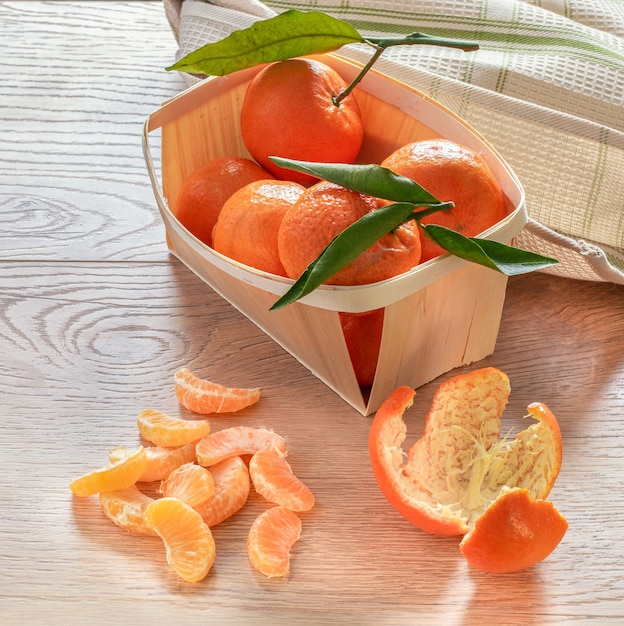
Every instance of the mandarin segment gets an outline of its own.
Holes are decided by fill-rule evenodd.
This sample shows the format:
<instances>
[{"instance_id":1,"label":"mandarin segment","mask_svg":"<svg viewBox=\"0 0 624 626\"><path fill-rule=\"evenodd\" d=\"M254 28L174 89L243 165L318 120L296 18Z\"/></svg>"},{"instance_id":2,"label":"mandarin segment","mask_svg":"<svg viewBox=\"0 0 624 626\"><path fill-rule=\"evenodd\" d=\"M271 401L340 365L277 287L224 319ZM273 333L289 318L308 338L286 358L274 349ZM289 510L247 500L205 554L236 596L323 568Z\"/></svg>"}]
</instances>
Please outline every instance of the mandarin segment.
<instances>
[{"instance_id":1,"label":"mandarin segment","mask_svg":"<svg viewBox=\"0 0 624 626\"><path fill-rule=\"evenodd\" d=\"M521 570L532 566L548 557L563 539L568 527L568 523L552 504L544 500L531 498L528 489L512 489L500 495L476 521L474 527L462 540L460 549L470 566L486 572L503 573Z\"/></svg>"},{"instance_id":2,"label":"mandarin segment","mask_svg":"<svg viewBox=\"0 0 624 626\"><path fill-rule=\"evenodd\" d=\"M144 446L148 462L147 469L138 480L138 482L152 482L166 479L173 470L186 463L192 462L196 460L196 452L195 454L196 441L194 441L176 448L165 448L157 446ZM109 451L109 461L116 462L131 453L131 449L124 446L118 446Z\"/></svg>"},{"instance_id":3,"label":"mandarin segment","mask_svg":"<svg viewBox=\"0 0 624 626\"><path fill-rule=\"evenodd\" d=\"M188 368L182 368L175 373L174 378L176 396L181 405L189 410L199 414L224 413L236 412L254 404L260 399L261 392L260 388L243 388L229 387L200 378Z\"/></svg>"},{"instance_id":4,"label":"mandarin segment","mask_svg":"<svg viewBox=\"0 0 624 626\"><path fill-rule=\"evenodd\" d=\"M302 525L299 517L293 512L281 506L275 506L261 513L254 521L248 535L247 548L250 561L254 568L268 577L283 577L289 572L291 551L294 544L300 537Z\"/></svg>"},{"instance_id":5,"label":"mandarin segment","mask_svg":"<svg viewBox=\"0 0 624 626\"><path fill-rule=\"evenodd\" d=\"M135 451L118 461L79 477L70 482L70 489L74 495L86 497L103 492L125 489L135 484L147 468L147 457L143 447L139 446Z\"/></svg>"},{"instance_id":6,"label":"mandarin segment","mask_svg":"<svg viewBox=\"0 0 624 626\"><path fill-rule=\"evenodd\" d=\"M160 491L164 497L175 497L183 501L192 507L198 506L213 496L215 492L215 483L211 472L202 466L192 463L187 463L174 470L161 484Z\"/></svg>"},{"instance_id":7,"label":"mandarin segment","mask_svg":"<svg viewBox=\"0 0 624 626\"><path fill-rule=\"evenodd\" d=\"M142 492L134 485L127 488L115 491L100 493L99 498L101 508L108 518L119 527L129 532L139 534L156 535L157 533L146 524L145 517L146 508L155 500Z\"/></svg>"},{"instance_id":8,"label":"mandarin segment","mask_svg":"<svg viewBox=\"0 0 624 626\"><path fill-rule=\"evenodd\" d=\"M194 507L202 516L209 528L217 525L229 518L242 508L249 496L251 483L247 466L241 457L235 456L223 460L210 468L211 473L215 484L215 492L213 496L201 504Z\"/></svg>"},{"instance_id":9,"label":"mandarin segment","mask_svg":"<svg viewBox=\"0 0 624 626\"><path fill-rule=\"evenodd\" d=\"M169 497L156 500L147 507L145 515L146 522L162 539L166 549L167 561L180 578L188 582L198 582L206 576L212 567L216 556L215 542L209 527L205 523L199 513L178 498Z\"/></svg>"},{"instance_id":10,"label":"mandarin segment","mask_svg":"<svg viewBox=\"0 0 624 626\"><path fill-rule=\"evenodd\" d=\"M315 500L313 493L294 473L282 452L271 448L257 451L251 458L249 464L249 472L255 490L267 500L290 510L298 512L308 511L314 506Z\"/></svg>"},{"instance_id":11,"label":"mandarin segment","mask_svg":"<svg viewBox=\"0 0 624 626\"><path fill-rule=\"evenodd\" d=\"M140 413L137 419L138 430L143 438L160 447L180 447L197 440L206 435L210 432L210 423L205 420L189 420L173 417L152 409L146 409Z\"/></svg>"},{"instance_id":12,"label":"mandarin segment","mask_svg":"<svg viewBox=\"0 0 624 626\"><path fill-rule=\"evenodd\" d=\"M198 463L206 467L210 467L229 457L251 455L265 448L272 447L284 452L286 447L284 438L269 429L244 426L235 426L214 432L202 438L197 444L196 451Z\"/></svg>"}]
</instances>

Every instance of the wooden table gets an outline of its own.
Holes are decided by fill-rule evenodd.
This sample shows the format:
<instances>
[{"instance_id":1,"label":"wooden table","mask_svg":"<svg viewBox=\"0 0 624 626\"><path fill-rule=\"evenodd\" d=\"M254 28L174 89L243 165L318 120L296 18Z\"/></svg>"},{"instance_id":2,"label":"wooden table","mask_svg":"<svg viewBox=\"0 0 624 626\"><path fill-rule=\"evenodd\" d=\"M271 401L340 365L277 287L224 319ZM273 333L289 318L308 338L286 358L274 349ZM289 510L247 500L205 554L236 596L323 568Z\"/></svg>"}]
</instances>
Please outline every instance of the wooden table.
<instances>
[{"instance_id":1,"label":"wooden table","mask_svg":"<svg viewBox=\"0 0 624 626\"><path fill-rule=\"evenodd\" d=\"M468 569L457 548L458 539L429 536L404 521L382 498L370 470L366 445L370 418L363 418L168 254L141 150L141 125L148 114L184 87L180 77L164 70L177 48L159 2L58 2L0 1L0 190L1 232L0 392L2 399L0 502L0 613L3 624L384 624L620 624L624 622L624 530L621 499L624 477L624 287L580 282L539 274L510 280L497 351L479 365L495 365L510 375L513 389L506 422L519 429L528 402L545 401L559 417L564 441L564 464L550 498L569 521L569 531L556 551L538 566L516 574L489 575ZM245 414L245 424L270 426L288 438L291 464L317 495L317 507L303 516L304 532L294 551L291 576L270 581L250 568L244 546L249 525L265 505L255 494L240 514L214 529L218 555L214 570L199 584L184 584L168 569L160 539L125 534L102 515L97 498L73 499L67 485L72 478L105 464L111 446L137 444L136 415L148 406L179 415L172 385L172 373L183 365L224 384L261 385L265 393L259 405ZM406 418L415 440L435 386L450 374L420 389L415 405ZM233 418L214 419L214 429L231 424Z\"/></svg>"}]
</instances>

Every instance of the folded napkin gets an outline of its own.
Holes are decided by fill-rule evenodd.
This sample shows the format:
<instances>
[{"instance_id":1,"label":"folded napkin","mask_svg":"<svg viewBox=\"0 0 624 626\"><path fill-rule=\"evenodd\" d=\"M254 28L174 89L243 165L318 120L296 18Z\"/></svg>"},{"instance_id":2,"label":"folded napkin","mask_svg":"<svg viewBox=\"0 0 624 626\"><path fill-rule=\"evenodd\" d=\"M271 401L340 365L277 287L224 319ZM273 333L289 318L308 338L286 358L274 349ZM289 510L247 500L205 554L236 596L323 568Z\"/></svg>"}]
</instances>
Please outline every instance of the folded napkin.
<instances>
[{"instance_id":1,"label":"folded napkin","mask_svg":"<svg viewBox=\"0 0 624 626\"><path fill-rule=\"evenodd\" d=\"M168 19L179 44L178 57L264 18L289 9L320 10L350 23L364 36L398 36L421 30L427 34L479 41L480 50L468 53L458 50L429 46L403 46L386 49L375 68L422 91L462 117L496 147L519 177L525 189L529 222L517 239L518 246L559 259L560 264L545 271L567 277L624 284L624 3L620 0L367 0L336 2L332 0L285 1L233 0L163 0ZM371 56L370 48L356 43L341 49L340 54L365 63Z\"/></svg>"}]
</instances>

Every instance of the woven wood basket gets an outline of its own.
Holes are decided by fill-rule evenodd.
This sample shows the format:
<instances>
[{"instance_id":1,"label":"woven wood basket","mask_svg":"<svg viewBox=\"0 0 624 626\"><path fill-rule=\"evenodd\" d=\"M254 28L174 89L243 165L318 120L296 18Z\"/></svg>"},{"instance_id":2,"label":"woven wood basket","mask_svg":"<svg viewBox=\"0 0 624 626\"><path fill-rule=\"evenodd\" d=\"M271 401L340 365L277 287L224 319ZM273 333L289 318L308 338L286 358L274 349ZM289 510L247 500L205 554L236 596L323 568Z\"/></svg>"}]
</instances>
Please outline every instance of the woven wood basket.
<instances>
[{"instance_id":1,"label":"woven wood basket","mask_svg":"<svg viewBox=\"0 0 624 626\"><path fill-rule=\"evenodd\" d=\"M197 167L211 158L226 155L249 156L239 132L239 112L247 85L259 67L224 77L206 79L163 105L145 121L143 143L147 167L166 232L167 244L174 255L363 415L373 413L398 384L417 387L454 368L480 360L494 351L508 279L502 274L447 255L429 261L400 276L370 285L350 287L323 286L302 300L277 311L268 311L271 305L293 282L231 261L201 242L182 226L170 210L186 177ZM360 162L379 162L396 148L411 141L442 136L481 152L509 200L510 211L507 217L481 236L508 244L526 224L524 192L512 170L486 141L454 114L421 93L371 70L356 91L366 130ZM373 388L364 392L357 384L341 328L338 312L362 312L385 307L383 336ZM319 56L349 81L359 72L360 65L336 55Z\"/></svg>"}]
</instances>

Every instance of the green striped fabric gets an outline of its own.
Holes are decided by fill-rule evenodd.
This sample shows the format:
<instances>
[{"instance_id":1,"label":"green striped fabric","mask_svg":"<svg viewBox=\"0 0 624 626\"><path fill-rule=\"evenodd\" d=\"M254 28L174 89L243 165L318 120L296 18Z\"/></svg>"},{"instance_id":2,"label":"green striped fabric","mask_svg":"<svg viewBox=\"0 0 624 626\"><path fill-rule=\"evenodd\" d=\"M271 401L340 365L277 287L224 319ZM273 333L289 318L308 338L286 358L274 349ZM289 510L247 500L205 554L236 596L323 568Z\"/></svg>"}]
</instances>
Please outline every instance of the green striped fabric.
<instances>
[{"instance_id":1,"label":"green striped fabric","mask_svg":"<svg viewBox=\"0 0 624 626\"><path fill-rule=\"evenodd\" d=\"M311 0L298 2L278 0L213 0L209 3L195 0L164 0L169 12L180 13L175 28L181 55L248 25L255 20L287 9L320 10L349 22L363 35L390 36L419 31L434 35L479 41L480 49L471 53L431 46L405 46L386 49L375 68L422 91L457 113L492 142L513 168L525 188L530 221L518 240L520 246L559 258L561 264L551 272L570 277L624 283L624 0ZM363 44L344 47L340 53L365 63L372 50Z\"/></svg>"}]
</instances>

